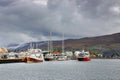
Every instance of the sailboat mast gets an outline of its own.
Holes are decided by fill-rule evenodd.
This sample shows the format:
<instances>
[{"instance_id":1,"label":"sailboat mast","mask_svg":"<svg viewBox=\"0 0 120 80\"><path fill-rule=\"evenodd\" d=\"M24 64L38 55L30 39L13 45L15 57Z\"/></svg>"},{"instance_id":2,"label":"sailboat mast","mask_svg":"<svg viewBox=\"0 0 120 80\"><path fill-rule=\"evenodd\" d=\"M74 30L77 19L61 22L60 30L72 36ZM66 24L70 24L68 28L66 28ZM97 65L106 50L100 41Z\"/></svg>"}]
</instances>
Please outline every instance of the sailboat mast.
<instances>
[{"instance_id":1,"label":"sailboat mast","mask_svg":"<svg viewBox=\"0 0 120 80\"><path fill-rule=\"evenodd\" d=\"M50 52L50 40L48 38L48 52Z\"/></svg>"},{"instance_id":2,"label":"sailboat mast","mask_svg":"<svg viewBox=\"0 0 120 80\"><path fill-rule=\"evenodd\" d=\"M62 53L64 53L64 32L62 36L63 37L62 42Z\"/></svg>"},{"instance_id":3,"label":"sailboat mast","mask_svg":"<svg viewBox=\"0 0 120 80\"><path fill-rule=\"evenodd\" d=\"M36 41L36 49L38 49L38 46Z\"/></svg>"},{"instance_id":4,"label":"sailboat mast","mask_svg":"<svg viewBox=\"0 0 120 80\"><path fill-rule=\"evenodd\" d=\"M30 49L34 48L32 46L32 42L30 42Z\"/></svg>"},{"instance_id":5,"label":"sailboat mast","mask_svg":"<svg viewBox=\"0 0 120 80\"><path fill-rule=\"evenodd\" d=\"M52 37L52 32L50 32L50 39L48 44L49 46L49 51L52 52L53 50L52 39L51 35Z\"/></svg>"}]
</instances>

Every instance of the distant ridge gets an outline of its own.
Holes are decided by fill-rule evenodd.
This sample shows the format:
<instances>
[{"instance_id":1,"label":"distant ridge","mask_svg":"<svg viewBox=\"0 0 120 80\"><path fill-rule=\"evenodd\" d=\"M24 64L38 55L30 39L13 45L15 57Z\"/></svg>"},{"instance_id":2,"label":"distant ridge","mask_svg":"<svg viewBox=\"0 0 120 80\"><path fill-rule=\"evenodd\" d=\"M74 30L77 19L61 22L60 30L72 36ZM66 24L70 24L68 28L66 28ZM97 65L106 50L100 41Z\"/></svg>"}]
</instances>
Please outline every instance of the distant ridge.
<instances>
[{"instance_id":1,"label":"distant ridge","mask_svg":"<svg viewBox=\"0 0 120 80\"><path fill-rule=\"evenodd\" d=\"M116 33L116 34L107 35L94 37L87 37L79 39L69 39L65 40L65 49L80 49L84 47L86 48L91 47L98 46L102 46L103 45L106 49L109 45L110 48L120 48L120 46L118 46L120 43L120 33ZM58 42L54 44L54 48L61 48L61 41L58 41Z\"/></svg>"},{"instance_id":2,"label":"distant ridge","mask_svg":"<svg viewBox=\"0 0 120 80\"><path fill-rule=\"evenodd\" d=\"M87 37L79 39L68 39L64 41L65 43L65 49L67 50L80 49L84 47L87 48L95 47L98 48L101 46L102 48L106 48L117 49L115 48L120 49L120 33L116 33L116 34L107 35L94 37ZM43 50L47 49L47 41L43 41L41 42L32 42L32 43L35 47L37 43L38 47L38 48L45 49ZM61 49L62 43L62 41L53 41L53 48L56 49ZM25 50L30 47L30 43L27 43L23 45L16 48L14 49L17 50Z\"/></svg>"}]
</instances>

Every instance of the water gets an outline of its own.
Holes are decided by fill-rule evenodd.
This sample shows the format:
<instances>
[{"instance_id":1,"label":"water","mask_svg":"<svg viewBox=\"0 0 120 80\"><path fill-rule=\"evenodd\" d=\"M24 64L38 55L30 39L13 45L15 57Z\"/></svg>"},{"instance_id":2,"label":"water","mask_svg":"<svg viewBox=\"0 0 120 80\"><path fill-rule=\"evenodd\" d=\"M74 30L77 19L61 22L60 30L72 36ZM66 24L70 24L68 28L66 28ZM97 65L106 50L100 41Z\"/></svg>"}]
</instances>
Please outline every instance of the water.
<instances>
[{"instance_id":1,"label":"water","mask_svg":"<svg viewBox=\"0 0 120 80\"><path fill-rule=\"evenodd\" d=\"M120 80L120 60L116 59L117 60L105 59L107 60L99 59L93 59L92 61L88 62L80 62L75 60L71 61L55 61L39 63L16 63L4 64L0 64L0 80Z\"/></svg>"}]
</instances>

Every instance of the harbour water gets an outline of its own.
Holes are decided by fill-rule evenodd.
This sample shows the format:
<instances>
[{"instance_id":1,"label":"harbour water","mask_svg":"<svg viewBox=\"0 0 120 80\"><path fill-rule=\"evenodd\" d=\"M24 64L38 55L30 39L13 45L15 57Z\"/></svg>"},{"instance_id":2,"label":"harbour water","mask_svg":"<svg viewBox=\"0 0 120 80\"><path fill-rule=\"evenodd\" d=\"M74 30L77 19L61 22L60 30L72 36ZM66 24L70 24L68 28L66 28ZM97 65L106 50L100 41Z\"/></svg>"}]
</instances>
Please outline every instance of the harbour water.
<instances>
[{"instance_id":1,"label":"harbour water","mask_svg":"<svg viewBox=\"0 0 120 80\"><path fill-rule=\"evenodd\" d=\"M91 61L87 62L81 62L76 60L62 61L53 61L38 63L16 63L4 64L0 64L0 80L120 80L120 59L92 59Z\"/></svg>"}]
</instances>

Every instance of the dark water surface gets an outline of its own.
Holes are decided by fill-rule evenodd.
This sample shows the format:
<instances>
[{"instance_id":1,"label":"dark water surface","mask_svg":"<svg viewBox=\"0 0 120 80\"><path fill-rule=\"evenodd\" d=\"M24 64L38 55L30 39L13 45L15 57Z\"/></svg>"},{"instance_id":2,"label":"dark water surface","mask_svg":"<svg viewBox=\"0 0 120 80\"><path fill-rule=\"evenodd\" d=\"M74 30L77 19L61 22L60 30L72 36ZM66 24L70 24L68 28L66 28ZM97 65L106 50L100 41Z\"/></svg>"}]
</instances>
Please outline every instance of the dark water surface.
<instances>
[{"instance_id":1,"label":"dark water surface","mask_svg":"<svg viewBox=\"0 0 120 80\"><path fill-rule=\"evenodd\" d=\"M93 59L89 62L80 62L75 60L65 61L55 61L39 63L16 63L4 64L0 64L0 80L120 80L120 59Z\"/></svg>"}]
</instances>

